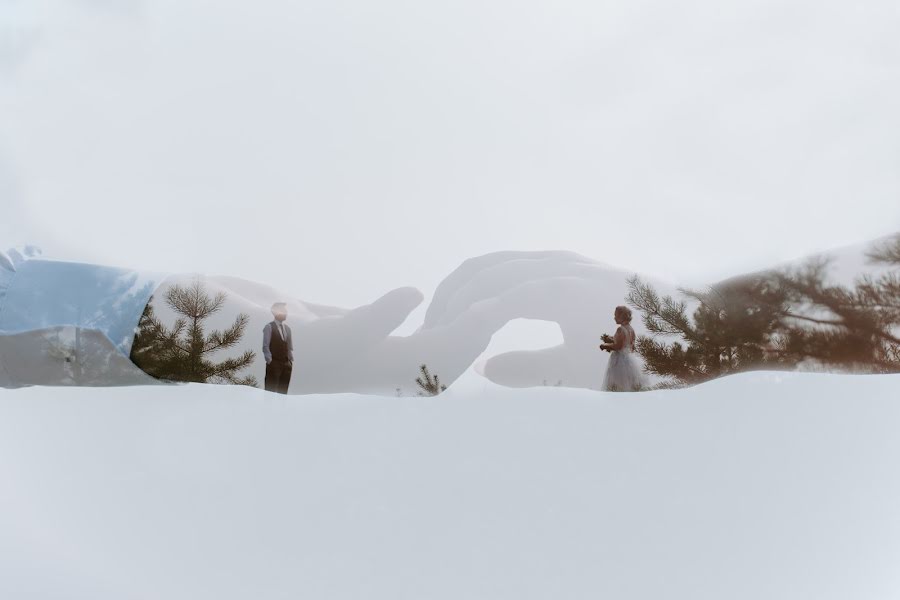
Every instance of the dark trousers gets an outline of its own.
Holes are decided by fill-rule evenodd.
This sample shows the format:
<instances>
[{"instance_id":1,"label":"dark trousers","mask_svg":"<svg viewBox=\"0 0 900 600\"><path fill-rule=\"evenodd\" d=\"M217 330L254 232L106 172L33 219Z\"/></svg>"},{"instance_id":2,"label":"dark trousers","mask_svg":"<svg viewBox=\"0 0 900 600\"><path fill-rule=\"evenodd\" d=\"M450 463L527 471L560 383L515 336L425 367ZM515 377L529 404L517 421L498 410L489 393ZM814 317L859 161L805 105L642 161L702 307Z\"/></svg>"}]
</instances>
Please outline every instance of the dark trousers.
<instances>
[{"instance_id":1,"label":"dark trousers","mask_svg":"<svg viewBox=\"0 0 900 600\"><path fill-rule=\"evenodd\" d=\"M264 385L266 390L284 394L287 394L289 384L292 372L292 366L289 360L273 358L266 366L265 375L265 381Z\"/></svg>"}]
</instances>

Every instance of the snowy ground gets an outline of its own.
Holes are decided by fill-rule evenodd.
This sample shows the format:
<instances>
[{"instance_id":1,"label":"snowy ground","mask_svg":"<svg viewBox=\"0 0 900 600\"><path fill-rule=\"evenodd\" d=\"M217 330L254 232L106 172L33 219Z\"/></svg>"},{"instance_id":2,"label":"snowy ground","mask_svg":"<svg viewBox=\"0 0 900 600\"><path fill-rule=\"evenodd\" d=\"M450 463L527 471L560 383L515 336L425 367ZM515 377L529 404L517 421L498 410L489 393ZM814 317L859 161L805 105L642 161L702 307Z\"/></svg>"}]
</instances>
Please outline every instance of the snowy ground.
<instances>
[{"instance_id":1,"label":"snowy ground","mask_svg":"<svg viewBox=\"0 0 900 600\"><path fill-rule=\"evenodd\" d=\"M392 398L355 395L279 396L243 387L190 385L117 388L30 388L0 391L0 598L131 599L599 599L882 599L900 596L900 376L754 372L735 375L687 389L625 395L560 388L514 390L458 386L436 398Z\"/></svg>"}]
</instances>

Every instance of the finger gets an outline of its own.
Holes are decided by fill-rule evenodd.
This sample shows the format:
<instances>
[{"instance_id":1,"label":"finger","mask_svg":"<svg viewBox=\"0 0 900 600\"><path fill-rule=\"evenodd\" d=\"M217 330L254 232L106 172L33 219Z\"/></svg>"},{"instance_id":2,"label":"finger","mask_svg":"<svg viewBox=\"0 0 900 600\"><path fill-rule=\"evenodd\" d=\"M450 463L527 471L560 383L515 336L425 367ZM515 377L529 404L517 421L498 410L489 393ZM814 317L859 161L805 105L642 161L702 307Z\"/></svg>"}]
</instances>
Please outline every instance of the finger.
<instances>
[{"instance_id":1,"label":"finger","mask_svg":"<svg viewBox=\"0 0 900 600\"><path fill-rule=\"evenodd\" d=\"M440 283L428 308L423 325L424 329L450 322L478 301L498 296L525 283L550 277L570 276L589 279L602 278L604 274L621 272L607 265L572 252L562 251L535 251L531 252L497 252L467 260Z\"/></svg>"},{"instance_id":2,"label":"finger","mask_svg":"<svg viewBox=\"0 0 900 600\"><path fill-rule=\"evenodd\" d=\"M318 340L324 345L334 348L346 348L348 352L360 352L385 339L395 330L424 299L423 294L415 288L405 287L392 290L370 304L347 311L343 316L326 317L304 325L301 333L304 339L304 347L319 347Z\"/></svg>"},{"instance_id":3,"label":"finger","mask_svg":"<svg viewBox=\"0 0 900 600\"><path fill-rule=\"evenodd\" d=\"M494 383L510 387L529 387L545 385L557 385L596 389L600 388L607 358L602 353L599 358L596 353L589 357L577 349L562 345L536 350L506 352L487 359L481 367L482 374Z\"/></svg>"}]
</instances>

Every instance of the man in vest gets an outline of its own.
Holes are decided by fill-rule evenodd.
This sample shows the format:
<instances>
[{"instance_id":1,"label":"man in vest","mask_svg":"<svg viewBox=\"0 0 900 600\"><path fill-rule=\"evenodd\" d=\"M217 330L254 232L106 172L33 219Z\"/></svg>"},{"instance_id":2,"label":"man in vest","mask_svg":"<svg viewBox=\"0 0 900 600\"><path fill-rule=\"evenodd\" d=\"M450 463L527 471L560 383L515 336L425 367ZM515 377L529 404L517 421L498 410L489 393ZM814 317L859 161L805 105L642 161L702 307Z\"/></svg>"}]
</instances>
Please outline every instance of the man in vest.
<instances>
[{"instance_id":1,"label":"man in vest","mask_svg":"<svg viewBox=\"0 0 900 600\"><path fill-rule=\"evenodd\" d=\"M284 322L287 317L287 305L283 302L277 302L270 307L275 319L265 325L263 332L263 353L266 361L265 382L265 390L286 394L292 373L293 351L291 329Z\"/></svg>"}]
</instances>

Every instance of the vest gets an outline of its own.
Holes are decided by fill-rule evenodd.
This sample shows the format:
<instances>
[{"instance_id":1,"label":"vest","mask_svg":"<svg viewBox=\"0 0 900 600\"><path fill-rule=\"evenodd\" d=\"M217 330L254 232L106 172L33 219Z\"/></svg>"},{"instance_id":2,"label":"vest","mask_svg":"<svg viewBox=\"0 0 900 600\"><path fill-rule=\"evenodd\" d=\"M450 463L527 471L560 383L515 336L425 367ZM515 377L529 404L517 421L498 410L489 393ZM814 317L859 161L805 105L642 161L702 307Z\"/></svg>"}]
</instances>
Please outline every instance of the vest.
<instances>
[{"instance_id":1,"label":"vest","mask_svg":"<svg viewBox=\"0 0 900 600\"><path fill-rule=\"evenodd\" d=\"M271 353L273 360L280 360L285 361L289 360L288 349L287 343L281 336L278 325L278 321L274 321L270 323L271 327L270 345L269 349ZM285 325L285 330L287 330L287 326Z\"/></svg>"}]
</instances>

